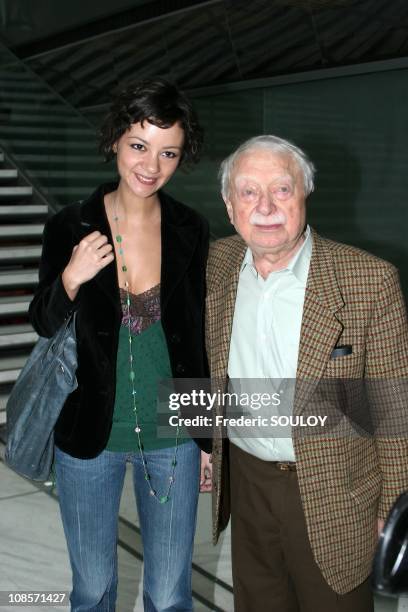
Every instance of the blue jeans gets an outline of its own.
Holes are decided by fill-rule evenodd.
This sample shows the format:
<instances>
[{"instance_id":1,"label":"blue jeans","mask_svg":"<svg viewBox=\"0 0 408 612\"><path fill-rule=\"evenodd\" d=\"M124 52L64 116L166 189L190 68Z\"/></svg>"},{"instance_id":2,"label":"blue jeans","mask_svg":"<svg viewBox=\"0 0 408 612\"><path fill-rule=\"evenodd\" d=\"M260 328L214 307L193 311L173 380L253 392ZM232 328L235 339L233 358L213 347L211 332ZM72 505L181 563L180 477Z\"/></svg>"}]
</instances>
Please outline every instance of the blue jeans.
<instances>
[{"instance_id":1,"label":"blue jeans","mask_svg":"<svg viewBox=\"0 0 408 612\"><path fill-rule=\"evenodd\" d=\"M117 592L117 544L119 507L127 460L133 464L133 479L144 552L144 578L143 591L144 611L149 612L192 611L191 578L191 568L199 485L199 449L192 440L179 446L177 453L177 464L169 501L163 505L149 494L149 488L146 482L139 453L103 451L97 458L85 460L75 458L56 448L55 469L62 519L69 552L73 576L73 588L70 599L72 612L114 612ZM145 452L152 486L159 493L166 492L170 474L174 448Z\"/></svg>"}]
</instances>

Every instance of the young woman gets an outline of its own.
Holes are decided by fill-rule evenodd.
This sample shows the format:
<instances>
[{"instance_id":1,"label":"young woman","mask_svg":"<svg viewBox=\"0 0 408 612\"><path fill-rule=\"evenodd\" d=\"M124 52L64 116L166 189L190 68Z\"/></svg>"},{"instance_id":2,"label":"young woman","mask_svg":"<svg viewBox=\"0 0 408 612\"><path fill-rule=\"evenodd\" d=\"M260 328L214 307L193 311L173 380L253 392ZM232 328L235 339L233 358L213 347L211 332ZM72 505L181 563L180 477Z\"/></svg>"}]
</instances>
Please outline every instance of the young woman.
<instances>
[{"instance_id":1,"label":"young woman","mask_svg":"<svg viewBox=\"0 0 408 612\"><path fill-rule=\"evenodd\" d=\"M144 606L146 611L192 610L191 583L191 562L200 474L200 451L193 439L181 438L176 429L171 439L161 439L157 434L157 384L160 379L181 377L194 378L207 376L203 329L203 311L205 292L205 268L208 245L208 225L200 215L161 191L181 163L197 161L201 145L201 131L190 103L176 87L160 79L131 84L116 98L101 130L101 148L107 158L116 157L119 182L101 186L86 200L64 209L46 222L39 285L29 310L32 323L38 334L51 337L71 313L77 310L78 386L65 403L55 430L56 453L55 468L62 517L73 572L72 611L114 611L117 586L117 529L119 505L127 460L133 464L133 478L144 551ZM203 454L202 487L208 487L208 457Z\"/></svg>"}]
</instances>

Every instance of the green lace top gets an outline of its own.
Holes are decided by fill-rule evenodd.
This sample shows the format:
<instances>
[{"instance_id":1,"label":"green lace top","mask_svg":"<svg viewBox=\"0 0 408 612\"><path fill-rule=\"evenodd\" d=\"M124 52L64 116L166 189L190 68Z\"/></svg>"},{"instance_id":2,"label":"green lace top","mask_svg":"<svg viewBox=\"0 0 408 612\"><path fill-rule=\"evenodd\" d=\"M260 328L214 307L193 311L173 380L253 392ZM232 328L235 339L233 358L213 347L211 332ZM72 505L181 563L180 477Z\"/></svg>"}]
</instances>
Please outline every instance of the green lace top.
<instances>
[{"instance_id":1,"label":"green lace top","mask_svg":"<svg viewBox=\"0 0 408 612\"><path fill-rule=\"evenodd\" d=\"M132 337L132 347L135 376L135 385L139 425L141 429L140 436L145 451L175 446L176 428L174 428L174 437L168 440L157 436L157 399L158 381L172 377L166 340L160 319L160 284L156 286L138 295L130 294L131 301L130 310L130 325ZM126 303L126 290L120 290L123 317L119 334L116 375L116 392L112 428L106 450L121 452L138 450L135 428L135 417L132 405L132 390L129 378L129 333L128 328L129 320ZM180 438L179 444L187 440Z\"/></svg>"}]
</instances>

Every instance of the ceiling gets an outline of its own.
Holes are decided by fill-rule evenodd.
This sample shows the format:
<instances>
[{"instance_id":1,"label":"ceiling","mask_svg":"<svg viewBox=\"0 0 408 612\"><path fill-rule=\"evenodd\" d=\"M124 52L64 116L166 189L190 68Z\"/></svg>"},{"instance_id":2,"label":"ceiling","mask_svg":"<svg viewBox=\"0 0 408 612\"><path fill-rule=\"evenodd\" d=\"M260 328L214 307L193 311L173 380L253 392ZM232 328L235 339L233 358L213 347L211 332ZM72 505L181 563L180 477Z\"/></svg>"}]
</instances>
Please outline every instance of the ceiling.
<instances>
[{"instance_id":1,"label":"ceiling","mask_svg":"<svg viewBox=\"0 0 408 612\"><path fill-rule=\"evenodd\" d=\"M45 35L30 41L11 43L10 47L55 89L75 106L85 107L106 103L117 86L136 78L161 75L174 80L185 89L192 90L196 88L322 69L404 57L408 57L408 2L404 0L253 0L213 0L209 2L195 2L179 0L132 3L133 8L119 11L109 16L95 15L95 20L84 25Z\"/></svg>"},{"instance_id":2,"label":"ceiling","mask_svg":"<svg viewBox=\"0 0 408 612\"><path fill-rule=\"evenodd\" d=\"M71 0L67 3L54 0L0 0L0 33L4 42L10 46L22 45L38 41L52 38L59 34L89 23L108 18L117 13L128 9L154 2L154 0L117 0L113 3L109 0Z\"/></svg>"}]
</instances>

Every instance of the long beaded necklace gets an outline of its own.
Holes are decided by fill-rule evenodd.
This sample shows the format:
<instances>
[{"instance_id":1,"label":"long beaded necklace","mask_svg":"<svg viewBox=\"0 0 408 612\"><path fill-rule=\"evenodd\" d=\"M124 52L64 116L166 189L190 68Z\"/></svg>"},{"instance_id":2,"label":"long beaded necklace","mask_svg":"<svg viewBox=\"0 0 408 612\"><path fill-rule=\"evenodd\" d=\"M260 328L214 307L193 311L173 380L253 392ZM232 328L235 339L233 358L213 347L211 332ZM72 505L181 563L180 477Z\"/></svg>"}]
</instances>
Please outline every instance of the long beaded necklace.
<instances>
[{"instance_id":1,"label":"long beaded necklace","mask_svg":"<svg viewBox=\"0 0 408 612\"><path fill-rule=\"evenodd\" d=\"M129 378L131 385L131 404L135 419L135 432L137 436L137 441L138 449L142 463L145 481L147 482L149 488L149 492L152 497L156 498L159 503L164 504L170 499L170 492L175 480L175 471L177 463L177 455L179 435L179 426L177 426L176 433L174 453L171 463L171 473L165 494L161 495L156 492L151 483L151 478L148 470L146 457L143 450L143 446L141 436L141 428L139 424L137 401L136 398L137 392L135 388L135 377L133 353L133 349L132 345L133 341L131 330L131 321L130 310L131 302L129 288L129 283L127 279L127 267L125 262L123 246L123 239L119 229L119 218L117 210L117 194L115 194L113 205L113 218L115 223L116 231L115 239L118 245L118 250L121 260L121 269L125 277L124 285L126 296L127 321L128 335L129 361Z\"/></svg>"}]
</instances>

